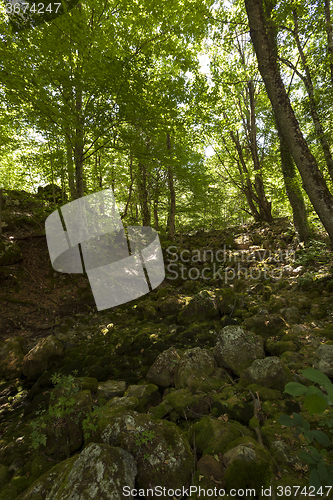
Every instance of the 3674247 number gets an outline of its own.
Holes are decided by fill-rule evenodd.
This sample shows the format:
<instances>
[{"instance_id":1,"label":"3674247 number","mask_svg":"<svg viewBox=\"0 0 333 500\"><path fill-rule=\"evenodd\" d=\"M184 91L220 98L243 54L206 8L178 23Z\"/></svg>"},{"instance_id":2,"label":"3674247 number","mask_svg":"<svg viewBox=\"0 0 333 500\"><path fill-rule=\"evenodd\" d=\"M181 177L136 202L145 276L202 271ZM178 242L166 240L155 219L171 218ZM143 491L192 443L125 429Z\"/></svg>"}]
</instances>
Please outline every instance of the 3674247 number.
<instances>
[{"instance_id":1,"label":"3674247 number","mask_svg":"<svg viewBox=\"0 0 333 500\"><path fill-rule=\"evenodd\" d=\"M61 3L46 4L42 3L31 3L33 4L25 3L6 3L6 14L23 14L30 13L36 14L53 13L51 12L57 13L61 5Z\"/></svg>"}]
</instances>

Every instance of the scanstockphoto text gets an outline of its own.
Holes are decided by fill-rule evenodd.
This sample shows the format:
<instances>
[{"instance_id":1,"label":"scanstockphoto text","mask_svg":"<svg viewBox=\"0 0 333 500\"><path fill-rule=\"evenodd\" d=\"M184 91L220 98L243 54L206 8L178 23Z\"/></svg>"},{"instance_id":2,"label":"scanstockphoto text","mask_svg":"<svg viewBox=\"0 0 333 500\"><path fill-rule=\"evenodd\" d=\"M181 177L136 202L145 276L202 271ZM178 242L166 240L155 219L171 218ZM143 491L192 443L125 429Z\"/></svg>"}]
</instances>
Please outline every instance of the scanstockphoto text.
<instances>
[{"instance_id":1,"label":"scanstockphoto text","mask_svg":"<svg viewBox=\"0 0 333 500\"><path fill-rule=\"evenodd\" d=\"M166 271L168 280L205 280L218 279L227 283L240 278L253 280L266 279L270 278L277 281L283 277L283 269L282 264L295 262L296 258L295 251L286 250L256 249L251 252L241 250L233 251L225 246L219 250L203 249L196 249L192 250L184 249L177 252L178 249L174 244L166 249L167 257Z\"/></svg>"}]
</instances>

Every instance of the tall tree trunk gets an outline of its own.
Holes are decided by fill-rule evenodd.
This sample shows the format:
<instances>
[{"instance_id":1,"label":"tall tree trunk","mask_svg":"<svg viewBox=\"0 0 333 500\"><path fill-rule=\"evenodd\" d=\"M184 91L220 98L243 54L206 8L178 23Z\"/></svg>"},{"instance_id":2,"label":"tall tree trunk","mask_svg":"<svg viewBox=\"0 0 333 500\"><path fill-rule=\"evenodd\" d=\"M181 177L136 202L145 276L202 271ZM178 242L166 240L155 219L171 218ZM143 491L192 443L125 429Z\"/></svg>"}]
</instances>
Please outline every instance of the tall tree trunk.
<instances>
[{"instance_id":1,"label":"tall tree trunk","mask_svg":"<svg viewBox=\"0 0 333 500\"><path fill-rule=\"evenodd\" d=\"M84 189L83 166L83 160L84 138L84 122L82 114L83 99L82 90L81 84L79 80L81 75L77 75L78 80L76 86L75 106L76 114L76 130L74 144L74 154L75 170L76 192L76 197L79 198L84 196Z\"/></svg>"},{"instance_id":2,"label":"tall tree trunk","mask_svg":"<svg viewBox=\"0 0 333 500\"><path fill-rule=\"evenodd\" d=\"M303 196L297 178L293 160L288 147L283 137L279 135L280 141L280 148L281 164L287 195L292 208L294 225L301 241L306 241L310 235L310 230L307 219L306 209Z\"/></svg>"},{"instance_id":3,"label":"tall tree trunk","mask_svg":"<svg viewBox=\"0 0 333 500\"><path fill-rule=\"evenodd\" d=\"M328 189L322 174L302 134L286 91L274 55L274 48L266 31L265 19L261 0L245 0L245 4L250 28L250 33L258 61L259 70L264 81L267 93L271 102L279 132L287 144L302 178L303 186L311 201L333 244L333 198Z\"/></svg>"},{"instance_id":4,"label":"tall tree trunk","mask_svg":"<svg viewBox=\"0 0 333 500\"><path fill-rule=\"evenodd\" d=\"M329 61L330 73L330 77L332 86L333 88L333 33L331 19L331 13L330 0L324 0L324 4L325 20L327 36L327 50Z\"/></svg>"},{"instance_id":5,"label":"tall tree trunk","mask_svg":"<svg viewBox=\"0 0 333 500\"><path fill-rule=\"evenodd\" d=\"M133 191L133 186L135 178L135 176L133 176L133 171L132 167L133 163L133 157L131 153L130 158L130 166L129 164L130 172L130 176L131 182L129 188L129 192L126 204L125 209L122 215L121 214L121 219L124 219L127 215L131 200Z\"/></svg>"},{"instance_id":6,"label":"tall tree trunk","mask_svg":"<svg viewBox=\"0 0 333 500\"><path fill-rule=\"evenodd\" d=\"M2 235L2 196L3 190L4 189L0 188L0 238Z\"/></svg>"},{"instance_id":7,"label":"tall tree trunk","mask_svg":"<svg viewBox=\"0 0 333 500\"><path fill-rule=\"evenodd\" d=\"M67 165L68 177L68 181L70 193L71 200L77 199L76 198L76 192L75 181L74 168L72 152L72 147L70 138L69 131L65 133L66 155Z\"/></svg>"},{"instance_id":8,"label":"tall tree trunk","mask_svg":"<svg viewBox=\"0 0 333 500\"><path fill-rule=\"evenodd\" d=\"M158 205L159 201L157 197L156 199L155 197L153 205L154 224L154 227L157 231L159 228L159 224L158 209Z\"/></svg>"},{"instance_id":9,"label":"tall tree trunk","mask_svg":"<svg viewBox=\"0 0 333 500\"><path fill-rule=\"evenodd\" d=\"M148 197L147 180L147 168L144 162L142 163L140 162L138 166L139 168L139 176L138 180L139 190L140 203L141 207L142 221L143 226L150 226L150 214Z\"/></svg>"},{"instance_id":10,"label":"tall tree trunk","mask_svg":"<svg viewBox=\"0 0 333 500\"><path fill-rule=\"evenodd\" d=\"M175 232L175 225L176 203L176 198L174 186L173 169L171 165L168 165L168 184L170 195L170 207L169 211L168 230L168 239L172 241L174 240ZM167 133L167 149L171 156L171 140L170 135L171 134Z\"/></svg>"},{"instance_id":11,"label":"tall tree trunk","mask_svg":"<svg viewBox=\"0 0 333 500\"><path fill-rule=\"evenodd\" d=\"M310 107L310 111L316 134L320 142L329 174L333 182L333 161L329 145L320 120L318 113L316 100L315 100L313 84L311 75L310 71L304 51L299 38L298 27L298 20L296 11L294 9L293 13L294 23L294 34L296 43L300 56L305 73L305 77L302 79L305 85L308 94Z\"/></svg>"},{"instance_id":12,"label":"tall tree trunk","mask_svg":"<svg viewBox=\"0 0 333 500\"><path fill-rule=\"evenodd\" d=\"M255 172L255 189L257 194L258 200L258 205L260 216L262 221L272 222L273 218L271 212L271 203L266 198L263 180L261 170L261 166L258 154L257 144L256 121L255 108L255 104L254 85L252 80L248 82L249 97L250 103L250 144L251 154Z\"/></svg>"}]
</instances>

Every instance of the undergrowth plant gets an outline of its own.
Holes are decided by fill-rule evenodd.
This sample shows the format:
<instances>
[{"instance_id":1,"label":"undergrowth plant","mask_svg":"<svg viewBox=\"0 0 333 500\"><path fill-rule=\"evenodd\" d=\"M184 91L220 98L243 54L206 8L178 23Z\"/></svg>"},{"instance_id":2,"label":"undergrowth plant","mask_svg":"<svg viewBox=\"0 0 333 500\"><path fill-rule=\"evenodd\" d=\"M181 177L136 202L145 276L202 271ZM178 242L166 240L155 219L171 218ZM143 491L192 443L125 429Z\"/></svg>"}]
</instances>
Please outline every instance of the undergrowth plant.
<instances>
[{"instance_id":1,"label":"undergrowth plant","mask_svg":"<svg viewBox=\"0 0 333 500\"><path fill-rule=\"evenodd\" d=\"M306 420L298 413L293 413L291 417L286 415L280 415L279 422L283 425L294 428L298 434L302 434L307 438L308 442L307 449L300 451L298 455L300 459L308 464L310 472L309 485L315 487L318 491L323 487L333 485L333 466L327 464L325 459L328 454L328 448L332 453L333 443L332 439L333 429L333 416L331 410L327 410L328 406L333 405L333 385L328 377L323 373L318 370L311 368L306 368L300 372L314 384L308 387L300 383L295 382L291 382L286 385L284 392L294 396L299 396L304 395L304 401L303 405L308 411L310 415L318 414L322 415L327 412L322 422L318 425L325 428L326 432L318 429L310 429L310 423Z\"/></svg>"},{"instance_id":2,"label":"undergrowth plant","mask_svg":"<svg viewBox=\"0 0 333 500\"><path fill-rule=\"evenodd\" d=\"M66 376L57 373L52 376L51 380L55 387L51 395L49 407L47 410L40 410L35 413L39 416L30 422L32 429L30 436L32 441L33 448L37 449L42 445L46 445L47 438L46 433L46 429L50 426L54 427L58 423L69 416L72 421L79 424L81 418L85 413L85 408L81 407L76 411L75 406L77 402L76 396L81 390L79 381L74 377L78 373L73 371L73 375ZM96 418L100 414L101 408L95 407L92 413L91 411L82 422L82 427L86 438L90 437L90 433L97 430Z\"/></svg>"}]
</instances>

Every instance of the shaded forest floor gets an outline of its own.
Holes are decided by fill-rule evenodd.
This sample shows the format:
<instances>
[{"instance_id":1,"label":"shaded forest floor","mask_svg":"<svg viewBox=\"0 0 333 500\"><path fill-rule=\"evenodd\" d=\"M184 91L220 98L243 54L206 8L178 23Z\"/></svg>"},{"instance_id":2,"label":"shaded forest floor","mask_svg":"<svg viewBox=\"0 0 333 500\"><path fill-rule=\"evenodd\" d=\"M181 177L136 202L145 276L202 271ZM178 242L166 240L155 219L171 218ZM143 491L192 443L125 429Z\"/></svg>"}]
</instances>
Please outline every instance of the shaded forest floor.
<instances>
[{"instance_id":1,"label":"shaded forest floor","mask_svg":"<svg viewBox=\"0 0 333 500\"><path fill-rule=\"evenodd\" d=\"M190 235L178 235L174 242L161 240L167 277L158 288L140 299L109 310L97 312L87 278L82 275L69 275L56 272L51 268L44 231L44 220L55 208L46 200L24 193L8 192L3 213L3 243L13 241L18 248L12 262L0 264L0 355L6 339L21 338L24 355L41 339L53 335L63 344L63 357L36 378L22 376L19 359L16 376L0 375L0 462L6 467L6 489L0 491L0 498L16 498L55 462L59 463L65 458L50 450L40 455L31 446L28 422L36 417L38 408L48 409L53 386L51 379L56 372L67 376L75 371L77 377L90 377L99 384L109 380L123 381L127 387L144 383L149 369L159 355L171 347L176 348L181 356L190 349L212 350L223 327L237 325L264 338L265 357L280 357L296 379L300 369L312 365L319 345L333 345L333 253L324 236L319 234L305 248L298 240L288 219L278 219L271 224L257 223L213 231L200 230ZM157 404L156 415L174 423L184 432L190 432L191 426L204 415L222 419L223 415L247 427L253 414L252 399L239 384L239 377L229 368L224 385L211 391L204 387L198 390L213 398L215 406L200 407L203 414L190 415L191 399L184 408L178 403L164 414ZM279 413L296 411L302 407L273 390L272 394L259 393L267 403L261 429L265 448L270 451L276 440L284 439L273 406ZM283 484L283 477L304 483L308 477L308 467L297 462L280 463L277 455L273 475L278 484ZM235 388L224 395L229 404L218 406L214 398L221 397L226 384ZM289 433L285 439L295 456L298 444ZM42 464L38 473L26 466L38 458ZM209 451L192 449L198 462ZM97 392L92 390L94 404L103 406L105 400L98 401ZM163 402L169 391L158 387ZM247 414L241 407L246 398ZM175 386L174 392L188 390ZM282 402L269 402L273 396ZM75 451L83 449L83 441Z\"/></svg>"}]
</instances>

